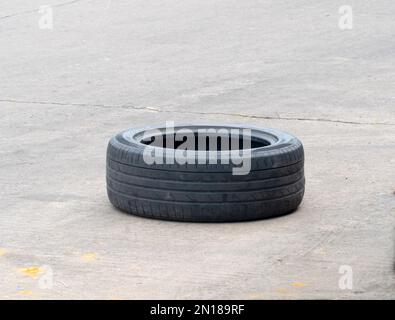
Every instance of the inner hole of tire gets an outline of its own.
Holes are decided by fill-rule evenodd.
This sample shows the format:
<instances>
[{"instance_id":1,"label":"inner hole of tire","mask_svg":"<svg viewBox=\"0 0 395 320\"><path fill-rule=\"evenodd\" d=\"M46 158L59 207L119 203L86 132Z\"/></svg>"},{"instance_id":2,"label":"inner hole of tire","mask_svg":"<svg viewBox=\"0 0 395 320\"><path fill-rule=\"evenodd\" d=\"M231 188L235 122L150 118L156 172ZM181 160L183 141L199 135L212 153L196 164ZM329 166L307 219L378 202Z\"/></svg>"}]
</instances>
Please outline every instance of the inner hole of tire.
<instances>
[{"instance_id":1,"label":"inner hole of tire","mask_svg":"<svg viewBox=\"0 0 395 320\"><path fill-rule=\"evenodd\" d=\"M178 149L183 143L187 142L193 144L194 150L197 151L221 151L232 150L253 149L263 147L270 145L270 142L262 138L254 136L248 137L244 137L244 140L242 134L238 135L229 135L207 134L202 135L196 132L192 134L178 134L176 139L176 133L169 134L155 135L146 138L140 141L143 144L156 147ZM249 139L251 143L247 143ZM193 150L193 148L189 148L187 149Z\"/></svg>"}]
</instances>

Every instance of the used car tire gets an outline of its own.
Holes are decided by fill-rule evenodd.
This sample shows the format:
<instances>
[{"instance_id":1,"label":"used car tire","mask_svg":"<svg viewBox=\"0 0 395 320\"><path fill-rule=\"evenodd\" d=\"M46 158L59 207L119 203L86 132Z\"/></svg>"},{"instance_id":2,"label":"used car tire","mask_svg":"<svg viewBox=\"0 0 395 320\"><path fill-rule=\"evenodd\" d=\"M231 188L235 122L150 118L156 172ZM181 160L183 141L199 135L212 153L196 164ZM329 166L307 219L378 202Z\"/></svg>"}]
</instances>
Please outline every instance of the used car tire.
<instances>
[{"instance_id":1,"label":"used car tire","mask_svg":"<svg viewBox=\"0 0 395 320\"><path fill-rule=\"evenodd\" d=\"M149 164L144 158L144 151L146 147L156 148L143 140L143 133L154 130L164 133L164 127L154 126L123 131L111 139L108 144L106 169L107 191L110 202L116 207L126 212L143 217L182 221L211 222L243 221L273 217L291 213L298 207L302 200L305 188L304 169L304 153L302 144L296 137L278 130L245 125L220 125L180 125L175 128L187 128L194 133L203 128L231 129L250 130L252 144L250 150L250 169L247 174L237 175L233 174L234 165L230 163L199 163L201 157L208 157L215 151L197 152L195 163L175 163Z\"/></svg>"}]
</instances>

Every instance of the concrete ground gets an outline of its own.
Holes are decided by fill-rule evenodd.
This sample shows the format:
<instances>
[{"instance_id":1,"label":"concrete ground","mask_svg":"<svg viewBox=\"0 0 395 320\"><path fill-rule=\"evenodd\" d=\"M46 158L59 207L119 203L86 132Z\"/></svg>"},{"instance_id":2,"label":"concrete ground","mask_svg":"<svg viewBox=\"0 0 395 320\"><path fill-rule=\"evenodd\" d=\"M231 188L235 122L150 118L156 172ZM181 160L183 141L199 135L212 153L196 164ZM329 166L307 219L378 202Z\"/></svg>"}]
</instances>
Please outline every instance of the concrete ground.
<instances>
[{"instance_id":1,"label":"concrete ground","mask_svg":"<svg viewBox=\"0 0 395 320\"><path fill-rule=\"evenodd\" d=\"M395 181L395 22L394 18L395 4L392 0L361 1L319 0L278 1L262 0L188 0L184 1L130 0L13 0L0 5L0 299L82 299L175 298L300 299L342 299L395 299L394 247ZM167 120L178 122L208 121L246 123L279 128L297 135L305 145L306 194L301 207L294 214L274 219L242 223L210 224L167 222L134 217L114 209L108 201L105 188L105 151L109 137L128 127L163 122ZM342 30L338 27L339 7L345 4L353 6L353 30ZM40 29L38 24L43 15L37 8L45 4L53 9L53 30ZM341 270L352 277L352 289L340 289Z\"/></svg>"}]
</instances>

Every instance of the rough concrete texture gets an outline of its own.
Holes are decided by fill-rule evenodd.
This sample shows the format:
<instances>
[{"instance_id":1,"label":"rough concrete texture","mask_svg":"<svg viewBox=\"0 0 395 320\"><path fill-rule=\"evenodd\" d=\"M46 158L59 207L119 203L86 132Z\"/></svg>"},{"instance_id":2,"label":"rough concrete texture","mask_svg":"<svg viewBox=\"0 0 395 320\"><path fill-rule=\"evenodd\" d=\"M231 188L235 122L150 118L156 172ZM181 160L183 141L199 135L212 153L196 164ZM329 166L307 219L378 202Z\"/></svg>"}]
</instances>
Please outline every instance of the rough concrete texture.
<instances>
[{"instance_id":1,"label":"rough concrete texture","mask_svg":"<svg viewBox=\"0 0 395 320\"><path fill-rule=\"evenodd\" d=\"M354 15L353 30L339 30L339 7L346 3L338 0L258 1L214 0L161 1L97 0L61 1L15 0L2 3L0 9L0 211L0 298L54 298L59 299L78 298L248 298L395 299L394 252L395 174L395 75L394 16L395 4L392 0L364 1L350 0ZM298 136L305 145L307 189L303 203L296 213L276 219L242 223L210 224L167 222L133 217L115 209L108 203L105 187L105 149L110 137L125 128L163 122L167 120L179 122L205 121L242 122L282 129ZM53 5L54 30L40 30L38 7L44 4ZM341 265L351 266L353 273L353 289L341 290L338 285Z\"/></svg>"}]
</instances>

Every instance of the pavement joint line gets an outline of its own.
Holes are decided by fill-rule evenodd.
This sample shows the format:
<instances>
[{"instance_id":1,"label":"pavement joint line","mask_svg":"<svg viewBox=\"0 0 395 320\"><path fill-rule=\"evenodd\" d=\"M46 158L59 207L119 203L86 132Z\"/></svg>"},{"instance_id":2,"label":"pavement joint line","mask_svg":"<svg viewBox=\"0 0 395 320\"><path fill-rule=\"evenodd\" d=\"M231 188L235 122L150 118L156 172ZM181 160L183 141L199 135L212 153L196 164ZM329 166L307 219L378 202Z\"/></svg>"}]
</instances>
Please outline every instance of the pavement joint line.
<instances>
[{"instance_id":1,"label":"pavement joint line","mask_svg":"<svg viewBox=\"0 0 395 320\"><path fill-rule=\"evenodd\" d=\"M343 120L334 119L316 118L287 117L279 116L266 116L252 115L237 113L208 112L186 111L180 111L164 110L157 107L141 107L130 105L110 105L100 104L78 103L64 103L60 102L40 101L32 101L9 99L0 99L0 102L4 102L24 104L38 104L47 105L70 106L93 107L112 109L116 108L121 109L146 110L151 112L166 113L192 114L203 115L219 115L230 116L254 119L277 120L298 121L324 122L357 125L372 125L395 126L395 123L385 122L363 122Z\"/></svg>"}]
</instances>

